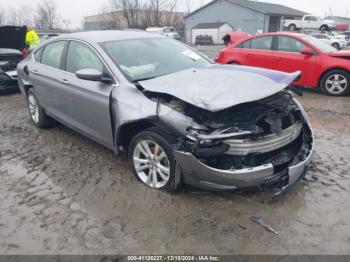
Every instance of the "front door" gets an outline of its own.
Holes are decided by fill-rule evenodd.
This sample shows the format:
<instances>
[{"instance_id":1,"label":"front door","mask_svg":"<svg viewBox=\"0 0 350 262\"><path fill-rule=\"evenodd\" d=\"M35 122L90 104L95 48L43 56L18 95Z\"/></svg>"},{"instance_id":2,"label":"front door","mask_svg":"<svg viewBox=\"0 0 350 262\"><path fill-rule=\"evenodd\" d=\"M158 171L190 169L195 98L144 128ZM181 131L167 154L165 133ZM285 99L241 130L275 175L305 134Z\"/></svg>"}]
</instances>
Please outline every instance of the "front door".
<instances>
[{"instance_id":1,"label":"front door","mask_svg":"<svg viewBox=\"0 0 350 262\"><path fill-rule=\"evenodd\" d=\"M74 41L70 41L67 50L65 65L65 74L61 80L61 85L60 89L62 97L60 110L66 117L69 122L68 124L78 129L82 133L92 138L102 144L113 149L113 140L111 119L110 106L110 95L114 85L104 83L97 81L84 80L79 78L74 74L81 69L95 69L111 76L102 60L93 48L82 42Z\"/></svg>"},{"instance_id":2,"label":"front door","mask_svg":"<svg viewBox=\"0 0 350 262\"><path fill-rule=\"evenodd\" d=\"M277 45L277 49L275 57L275 64L278 69L289 73L297 71L301 71L302 75L299 81L294 83L301 86L305 86L312 81L317 64L318 60L318 56L313 54L313 56L301 54L301 50L307 47L304 43L294 38L286 36L278 36Z\"/></svg>"}]
</instances>

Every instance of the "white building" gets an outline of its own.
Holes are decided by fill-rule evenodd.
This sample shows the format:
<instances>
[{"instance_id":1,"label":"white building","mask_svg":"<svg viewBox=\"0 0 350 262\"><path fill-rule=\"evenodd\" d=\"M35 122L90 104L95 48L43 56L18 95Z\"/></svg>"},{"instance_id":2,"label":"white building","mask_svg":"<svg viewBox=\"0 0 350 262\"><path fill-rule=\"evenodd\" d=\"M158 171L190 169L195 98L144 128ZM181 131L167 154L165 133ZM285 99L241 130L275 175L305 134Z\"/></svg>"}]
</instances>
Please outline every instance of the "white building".
<instances>
[{"instance_id":1,"label":"white building","mask_svg":"<svg viewBox=\"0 0 350 262\"><path fill-rule=\"evenodd\" d=\"M230 24L225 22L220 22L222 23L200 23L193 27L192 29L191 36L192 34L192 39L191 43L194 44L196 43L196 38L199 36L208 36L212 38L213 42L213 44L223 44L223 39L222 41L223 36L227 34L228 33L233 31L233 27Z\"/></svg>"}]
</instances>

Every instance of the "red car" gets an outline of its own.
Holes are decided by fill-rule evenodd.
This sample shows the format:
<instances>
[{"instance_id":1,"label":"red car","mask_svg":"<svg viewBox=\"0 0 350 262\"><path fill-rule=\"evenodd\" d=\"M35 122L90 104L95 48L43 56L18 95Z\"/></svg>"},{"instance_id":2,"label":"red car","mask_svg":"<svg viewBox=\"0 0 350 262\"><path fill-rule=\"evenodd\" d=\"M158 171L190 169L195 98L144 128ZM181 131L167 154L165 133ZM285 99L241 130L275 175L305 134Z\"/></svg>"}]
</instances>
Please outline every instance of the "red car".
<instances>
[{"instance_id":1,"label":"red car","mask_svg":"<svg viewBox=\"0 0 350 262\"><path fill-rule=\"evenodd\" d=\"M338 96L348 93L350 89L350 51L338 51L331 46L311 36L294 33L281 32L277 33L270 33L257 35L243 38L231 44L230 43L221 51L216 60L217 63L224 64L235 64L259 67L289 72L302 71L301 78L292 85L298 86L311 87L313 88L320 87L324 93L331 95Z\"/></svg>"}]
</instances>

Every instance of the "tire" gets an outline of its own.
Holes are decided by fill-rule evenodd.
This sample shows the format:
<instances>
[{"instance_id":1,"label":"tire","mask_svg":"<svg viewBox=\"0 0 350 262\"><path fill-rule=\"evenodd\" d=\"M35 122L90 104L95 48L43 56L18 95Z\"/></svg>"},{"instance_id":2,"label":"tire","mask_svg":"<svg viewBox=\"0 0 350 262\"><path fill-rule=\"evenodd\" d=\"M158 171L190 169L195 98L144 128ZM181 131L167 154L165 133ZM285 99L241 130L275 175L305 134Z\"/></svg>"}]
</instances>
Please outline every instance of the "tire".
<instances>
[{"instance_id":1,"label":"tire","mask_svg":"<svg viewBox=\"0 0 350 262\"><path fill-rule=\"evenodd\" d=\"M33 89L34 88L30 88L27 93L27 103L30 116L33 123L36 127L40 128L44 128L51 127L54 123L53 119L46 115L37 98Z\"/></svg>"},{"instance_id":2,"label":"tire","mask_svg":"<svg viewBox=\"0 0 350 262\"><path fill-rule=\"evenodd\" d=\"M230 62L227 64L232 65L241 65L239 63L235 62Z\"/></svg>"},{"instance_id":3,"label":"tire","mask_svg":"<svg viewBox=\"0 0 350 262\"><path fill-rule=\"evenodd\" d=\"M349 73L343 70L337 69L336 70L332 70L328 72L322 77L321 82L321 88L324 93L328 95L335 96L340 96L344 95L348 93L350 89L350 77Z\"/></svg>"},{"instance_id":4,"label":"tire","mask_svg":"<svg viewBox=\"0 0 350 262\"><path fill-rule=\"evenodd\" d=\"M138 180L148 187L155 189L163 190L169 192L175 192L175 162L171 145L165 138L166 137L152 128L147 130L146 130L139 133L134 137L129 145L128 152L128 157L130 165L134 174Z\"/></svg>"},{"instance_id":5,"label":"tire","mask_svg":"<svg viewBox=\"0 0 350 262\"><path fill-rule=\"evenodd\" d=\"M297 28L295 24L290 24L288 27L289 31L295 31Z\"/></svg>"},{"instance_id":6,"label":"tire","mask_svg":"<svg viewBox=\"0 0 350 262\"><path fill-rule=\"evenodd\" d=\"M330 30L329 29L327 25L322 25L320 28L321 33L322 32Z\"/></svg>"},{"instance_id":7,"label":"tire","mask_svg":"<svg viewBox=\"0 0 350 262\"><path fill-rule=\"evenodd\" d=\"M333 43L332 46L338 50L340 50L340 45L337 43Z\"/></svg>"}]
</instances>

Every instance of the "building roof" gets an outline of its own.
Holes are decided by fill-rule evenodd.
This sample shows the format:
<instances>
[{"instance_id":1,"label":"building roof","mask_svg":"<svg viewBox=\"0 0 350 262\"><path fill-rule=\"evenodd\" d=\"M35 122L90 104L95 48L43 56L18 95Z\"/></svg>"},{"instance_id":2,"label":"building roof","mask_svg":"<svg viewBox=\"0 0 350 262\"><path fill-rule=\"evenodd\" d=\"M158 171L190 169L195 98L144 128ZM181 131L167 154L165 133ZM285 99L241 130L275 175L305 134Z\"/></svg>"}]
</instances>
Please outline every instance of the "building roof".
<instances>
[{"instance_id":1,"label":"building roof","mask_svg":"<svg viewBox=\"0 0 350 262\"><path fill-rule=\"evenodd\" d=\"M297 16L303 16L308 14L308 13L279 4L275 4L257 1L249 0L227 0L227 1L232 3L238 5L263 13L271 15ZM219 0L214 0L194 11L186 16L186 18L203 9L218 1Z\"/></svg>"},{"instance_id":2,"label":"building roof","mask_svg":"<svg viewBox=\"0 0 350 262\"><path fill-rule=\"evenodd\" d=\"M222 25L227 24L231 26L232 27L229 23L225 22L219 22L215 23L200 23L193 27L192 29L217 29L221 27Z\"/></svg>"}]
</instances>

